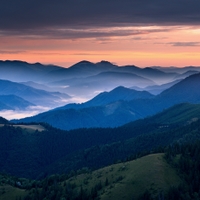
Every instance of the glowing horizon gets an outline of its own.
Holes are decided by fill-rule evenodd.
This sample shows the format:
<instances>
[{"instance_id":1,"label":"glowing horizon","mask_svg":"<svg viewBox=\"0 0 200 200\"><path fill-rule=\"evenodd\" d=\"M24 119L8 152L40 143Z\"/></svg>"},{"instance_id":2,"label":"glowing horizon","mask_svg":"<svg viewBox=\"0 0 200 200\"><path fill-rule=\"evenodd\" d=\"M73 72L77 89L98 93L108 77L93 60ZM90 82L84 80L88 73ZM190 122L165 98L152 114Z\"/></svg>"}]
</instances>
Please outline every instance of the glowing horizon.
<instances>
[{"instance_id":1,"label":"glowing horizon","mask_svg":"<svg viewBox=\"0 0 200 200\"><path fill-rule=\"evenodd\" d=\"M141 67L153 66L157 65L166 67L171 66L183 67L189 65L200 66L200 11L199 13L200 2L196 0L192 2L186 0L182 0L182 4L176 1L171 0L167 1L153 0L150 2L146 0L141 3L135 0L115 1L111 0L106 2L88 0L86 5L83 0L75 2L67 0L60 2L56 2L52 0L46 2L35 0L34 3L21 0L21 5L14 1L7 1L3 0L0 10L0 60L22 60L32 63L39 62L43 64L53 64L68 67L82 60L87 60L95 63L104 60L113 62L120 66L125 65L135 65Z\"/></svg>"},{"instance_id":2,"label":"glowing horizon","mask_svg":"<svg viewBox=\"0 0 200 200\"><path fill-rule=\"evenodd\" d=\"M4 50L0 50L1 60L23 60L32 63L39 62L45 64L50 64L59 65L64 67L68 67L82 60L87 60L93 62L98 62L102 60L107 60L115 63L120 66L125 65L135 65L140 67L155 66L164 66L162 67L173 66L182 67L190 65L196 66L200 66L200 27L170 27L172 26L159 27L151 26L153 27L146 27L132 28L132 35L129 26L129 35L112 36L101 38L90 37L86 38L67 39L41 38L33 38L6 36L0 37L1 47ZM124 28L121 33L128 30ZM110 29L114 32L117 30Z\"/></svg>"}]
</instances>

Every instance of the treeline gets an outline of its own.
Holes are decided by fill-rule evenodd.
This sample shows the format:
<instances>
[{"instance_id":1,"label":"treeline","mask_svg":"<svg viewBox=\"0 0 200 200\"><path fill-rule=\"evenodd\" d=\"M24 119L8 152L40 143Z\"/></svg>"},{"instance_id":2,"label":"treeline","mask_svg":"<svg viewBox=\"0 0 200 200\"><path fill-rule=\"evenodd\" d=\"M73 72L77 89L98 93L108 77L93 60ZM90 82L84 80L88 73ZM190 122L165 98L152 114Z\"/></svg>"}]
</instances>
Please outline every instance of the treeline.
<instances>
[{"instance_id":1,"label":"treeline","mask_svg":"<svg viewBox=\"0 0 200 200\"><path fill-rule=\"evenodd\" d=\"M82 169L83 170L74 171L68 174L61 174L63 175L56 174L49 176L44 179L40 180L31 180L19 178L12 177L4 175L0 176L1 184L9 184L22 189L26 189L26 195L20 197L16 197L16 200L42 200L46 199L51 200L87 200L98 199L99 193L103 188L109 185L108 179L103 182L99 181L95 182L92 188L82 187L85 185L77 185L73 182L69 181L71 177L75 177L80 174L85 173L90 173L90 170L86 168ZM138 199L149 200L153 200L157 199L166 200L196 200L200 199L200 139L194 143L185 143L183 144L178 142L165 148L165 158L167 162L175 168L182 181L182 183L177 187L171 187L167 193L161 192L156 196L149 191L144 191L144 194Z\"/></svg>"},{"instance_id":2,"label":"treeline","mask_svg":"<svg viewBox=\"0 0 200 200\"><path fill-rule=\"evenodd\" d=\"M188 143L182 144L178 142L172 145L168 146L165 150L165 155L164 157L169 164L173 166L176 170L182 181L180 185L177 187L170 187L170 188L166 194L162 193L159 194L156 198L157 199L168 200L199 200L200 198L200 140L195 141L197 142L192 143ZM149 190L145 191L141 198L141 199L146 200L151 200L155 199Z\"/></svg>"},{"instance_id":3,"label":"treeline","mask_svg":"<svg viewBox=\"0 0 200 200\"><path fill-rule=\"evenodd\" d=\"M187 141L194 141L200 137L199 131L200 127L199 120L190 124L182 126L178 125L162 126L162 124L156 123L149 120L142 120L135 123L114 129L108 128L104 129L100 128L86 129L79 129L71 131L65 131L54 128L46 124L43 124L47 130L40 132L36 130L34 133L29 133L20 127L16 128L6 125L0 128L0 171L4 171L16 176L36 179L42 179L51 174L60 173L58 174L68 173L72 170L77 170L86 167L91 168L92 170L121 161L130 160L153 151L162 152L165 147L177 141L183 143Z\"/></svg>"},{"instance_id":4,"label":"treeline","mask_svg":"<svg viewBox=\"0 0 200 200\"><path fill-rule=\"evenodd\" d=\"M166 160L177 169L177 171L182 179L183 181L181 185L177 188L171 188L171 189L168 194L168 199L174 200L176 199L191 200L195 200L200 199L200 141L197 141L193 143L195 144L188 143L190 144L181 145L178 143L173 145L169 147L165 155Z\"/></svg>"},{"instance_id":5,"label":"treeline","mask_svg":"<svg viewBox=\"0 0 200 200\"><path fill-rule=\"evenodd\" d=\"M155 126L148 131L136 136L126 140L120 140L120 141L107 144L97 145L67 155L63 158L56 162L52 165L52 169L59 169L61 173L63 172L68 173L72 169L77 170L84 167L87 167L93 170L102 167L115 163L134 159L143 156L152 152L164 152L166 147L174 142L178 141L183 144L189 141L191 142L195 141L200 138L199 130L200 124L199 121L186 126L173 126L165 128L154 128L160 126L154 124L149 126ZM55 171L49 171L49 174L57 172ZM125 129L125 132L121 132L121 134L126 133Z\"/></svg>"},{"instance_id":6,"label":"treeline","mask_svg":"<svg viewBox=\"0 0 200 200\"><path fill-rule=\"evenodd\" d=\"M0 170L20 177L34 178L44 178L46 175L54 173L67 173L73 169L76 170L86 166L93 168L96 168L110 164L120 159L125 156L132 155L132 150L128 154L129 149L125 150L122 144L125 144L125 141L129 139L156 129L159 125L155 124L146 124L146 126L141 128L140 124L130 128L125 126L117 128L102 128L80 129L69 131L65 131L51 127L47 124L42 124L47 130L40 132L36 130L35 132L30 134L28 131L19 127L16 128L10 125L6 125L0 128ZM94 161L96 159L96 155L91 152L95 149L98 156L106 159L102 163ZM58 163L62 167L55 168ZM116 149L120 146L121 153ZM107 151L113 147L113 151L111 151ZM53 169L61 169L57 172Z\"/></svg>"},{"instance_id":7,"label":"treeline","mask_svg":"<svg viewBox=\"0 0 200 200\"><path fill-rule=\"evenodd\" d=\"M70 183L69 178L70 180L70 177L76 176L83 173L87 173L91 172L86 169L84 169L68 174L64 174L60 175L56 174L49 176L42 180L32 180L23 178L19 178L15 177L5 174L0 174L0 186L7 185L9 185L24 190L24 194L20 196L18 195L14 198L17 200L43 200L47 199L50 200L92 200L97 198L98 197L98 193L103 187L108 185L108 181L106 178L104 184L100 181L96 183L89 189L87 189L83 188L83 185L77 185L74 183ZM0 196L6 192L2 190ZM83 183L84 185L88 183Z\"/></svg>"},{"instance_id":8,"label":"treeline","mask_svg":"<svg viewBox=\"0 0 200 200\"><path fill-rule=\"evenodd\" d=\"M90 189L83 189L83 186L77 186L76 184L65 181L61 182L60 177L61 176L52 175L44 180L42 183L40 188L36 187L28 191L28 194L21 200L42 200L46 199L51 200L92 200L97 199L98 195L98 193L106 183L102 184L101 182L95 183L93 187ZM18 199L20 198L16 198L16 200Z\"/></svg>"}]
</instances>

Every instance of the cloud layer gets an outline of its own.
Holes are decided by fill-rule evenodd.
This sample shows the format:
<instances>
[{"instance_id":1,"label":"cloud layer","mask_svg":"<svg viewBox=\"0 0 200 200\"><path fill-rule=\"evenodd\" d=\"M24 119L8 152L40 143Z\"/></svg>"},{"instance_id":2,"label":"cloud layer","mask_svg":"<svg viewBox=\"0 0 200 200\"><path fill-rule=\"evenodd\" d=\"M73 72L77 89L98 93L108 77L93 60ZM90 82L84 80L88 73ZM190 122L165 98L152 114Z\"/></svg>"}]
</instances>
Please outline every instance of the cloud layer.
<instances>
[{"instance_id":1,"label":"cloud layer","mask_svg":"<svg viewBox=\"0 0 200 200\"><path fill-rule=\"evenodd\" d=\"M45 0L41 1L37 0L1 0L0 7L0 35L12 34L15 35L27 35L31 36L31 32L33 35L44 35L46 34L67 37L78 34L77 31L83 37L88 37L89 33L83 31L93 28L118 27L160 25L196 25L200 24L200 0L146 0L98 0L61 0L57 1L53 0ZM130 31L124 30L123 33L118 31L118 34L130 34ZM90 31L90 35L94 34L98 36L99 32ZM112 34L107 32L107 35ZM55 30L57 31L55 35Z\"/></svg>"},{"instance_id":2,"label":"cloud layer","mask_svg":"<svg viewBox=\"0 0 200 200\"><path fill-rule=\"evenodd\" d=\"M0 0L0 39L1 49L0 51L1 59L8 60L24 60L31 62L51 63L68 67L73 64L82 60L89 60L96 63L100 60L107 60L116 62L120 65L128 64L132 63L139 66L160 65L176 65L180 66L189 65L199 65L200 45L200 0L56 0Z\"/></svg>"}]
</instances>

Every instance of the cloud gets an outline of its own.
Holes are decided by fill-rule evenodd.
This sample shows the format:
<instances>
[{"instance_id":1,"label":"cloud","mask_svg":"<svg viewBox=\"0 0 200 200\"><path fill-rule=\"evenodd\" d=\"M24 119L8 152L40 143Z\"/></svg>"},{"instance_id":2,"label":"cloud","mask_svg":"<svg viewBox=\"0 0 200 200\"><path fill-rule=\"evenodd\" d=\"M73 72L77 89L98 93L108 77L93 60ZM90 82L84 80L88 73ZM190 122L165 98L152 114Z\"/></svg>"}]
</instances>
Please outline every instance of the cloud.
<instances>
[{"instance_id":1,"label":"cloud","mask_svg":"<svg viewBox=\"0 0 200 200\"><path fill-rule=\"evenodd\" d=\"M14 119L19 119L27 117L33 116L42 112L44 112L50 110L50 108L48 107L36 106L33 106L29 107L25 110L1 110L0 112L0 116L1 116L9 120Z\"/></svg>"},{"instance_id":2,"label":"cloud","mask_svg":"<svg viewBox=\"0 0 200 200\"><path fill-rule=\"evenodd\" d=\"M27 51L6 51L2 50L4 51L0 50L0 54L16 54L25 53Z\"/></svg>"},{"instance_id":3,"label":"cloud","mask_svg":"<svg viewBox=\"0 0 200 200\"><path fill-rule=\"evenodd\" d=\"M78 53L68 54L71 55L75 55L88 56L105 56L110 54L102 53L85 53L81 52L83 53Z\"/></svg>"},{"instance_id":4,"label":"cloud","mask_svg":"<svg viewBox=\"0 0 200 200\"><path fill-rule=\"evenodd\" d=\"M101 37L113 35L113 32L105 31L101 32L97 29L103 28L120 27L129 27L134 26L134 27L160 25L164 26L167 25L199 25L200 21L200 0L180 0L182 1L174 0L122 0L111 0L107 1L97 0L58 0L60 1L50 0L1 0L0 7L0 35L10 34L11 35L28 35L31 37L41 36L45 37L46 35L61 38L75 38L80 37L84 38L91 37ZM141 32L133 32L129 30L117 31L115 29L114 33L119 36L128 35L141 34ZM90 31L93 27L94 31Z\"/></svg>"},{"instance_id":5,"label":"cloud","mask_svg":"<svg viewBox=\"0 0 200 200\"><path fill-rule=\"evenodd\" d=\"M200 46L200 42L172 42L167 44L172 44L170 45L175 46L180 47L178 46L183 47L191 47L195 46L193 47Z\"/></svg>"},{"instance_id":6,"label":"cloud","mask_svg":"<svg viewBox=\"0 0 200 200\"><path fill-rule=\"evenodd\" d=\"M54 29L53 28L49 28L30 30L26 30L22 32L21 30L9 31L10 30L2 31L1 32L1 36L12 36L14 35L23 39L72 39L70 40L78 39L97 38L101 40L102 42L106 42L109 40L106 38L117 37L123 37L132 36L145 35L153 33L162 32L166 32L171 31L172 28L161 27L157 27L153 26L151 30L149 27L143 27L142 29L139 27L114 27L106 28L108 27L100 28L88 28L84 29L80 27L75 29L62 28L58 28L58 27ZM175 28L177 27L172 27Z\"/></svg>"},{"instance_id":7,"label":"cloud","mask_svg":"<svg viewBox=\"0 0 200 200\"><path fill-rule=\"evenodd\" d=\"M25 118L26 117L30 117L53 109L52 107L38 106L30 106L25 109L27 110L0 110L0 115L8 120L17 119ZM67 100L64 99L59 102L61 103L61 101L65 105L69 103L82 103L90 99L85 96L83 97L75 97L75 96Z\"/></svg>"}]
</instances>

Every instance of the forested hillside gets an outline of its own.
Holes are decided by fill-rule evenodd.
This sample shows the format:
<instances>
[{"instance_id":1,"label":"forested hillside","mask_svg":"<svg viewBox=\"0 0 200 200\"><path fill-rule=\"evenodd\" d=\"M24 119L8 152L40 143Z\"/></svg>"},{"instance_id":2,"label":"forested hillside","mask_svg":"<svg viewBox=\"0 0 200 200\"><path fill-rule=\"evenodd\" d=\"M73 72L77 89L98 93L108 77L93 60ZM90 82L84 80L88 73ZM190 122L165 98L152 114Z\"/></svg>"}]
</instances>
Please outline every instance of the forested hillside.
<instances>
[{"instance_id":1,"label":"forested hillside","mask_svg":"<svg viewBox=\"0 0 200 200\"><path fill-rule=\"evenodd\" d=\"M152 117L136 121L117 128L104 128L80 129L69 131L65 131L53 128L47 124L11 124L6 120L1 117L0 136L0 171L5 173L1 175L0 198L12 200L21 199L25 200L30 199L58 199L62 198L69 199L115 199L123 197L127 199L156 199L160 198L169 199L199 199L199 191L197 186L199 183L199 148L198 148L200 137L199 104L179 104L168 109ZM93 171L113 164L114 163L122 163L113 171L114 166L102 169L101 174L100 171L92 172ZM163 179L158 178L159 173L155 173L149 169L155 169L159 166ZM133 190L129 186L135 188L134 194L129 192ZM128 176L130 173L134 176L129 180ZM136 159L135 164L127 164ZM139 158L149 154L149 156L139 159ZM167 161L163 160L163 153L165 153L164 157ZM84 176L80 174L87 172ZM146 183L145 187L140 186ZM109 169L106 173L105 169ZM162 175L165 174L166 178Z\"/></svg>"},{"instance_id":2,"label":"forested hillside","mask_svg":"<svg viewBox=\"0 0 200 200\"><path fill-rule=\"evenodd\" d=\"M173 200L181 199L182 200L189 199L187 200L200 199L200 193L199 187L200 179L200 161L199 157L200 153L200 139L194 143L188 143L184 144L176 143L165 148L165 153L149 154L149 155L126 162L116 164L94 171L92 171L87 168L77 171L73 171L69 174L60 175L56 174L49 176L41 180L30 180L22 178L13 177L5 174L0 174L0 199L19 200L41 200L45 199L54 200L66 199L71 200L88 200L92 199L113 200L123 199L152 200L160 199Z\"/></svg>"},{"instance_id":3,"label":"forested hillside","mask_svg":"<svg viewBox=\"0 0 200 200\"><path fill-rule=\"evenodd\" d=\"M185 104L181 104L164 111L155 116L133 122L118 128L104 128L80 129L69 131L65 131L54 128L46 124L42 124L44 128L40 131L36 129L31 131L25 127L5 126L0 126L0 146L1 150L0 159L0 170L19 176L34 178L41 178L53 173L67 173L73 170L77 170L86 167L93 169L109 165L120 160L125 160L144 155L153 150L162 149L166 146L172 144L177 141L185 142L189 140L194 141L200 137L198 132L199 126L199 105Z\"/></svg>"}]
</instances>

